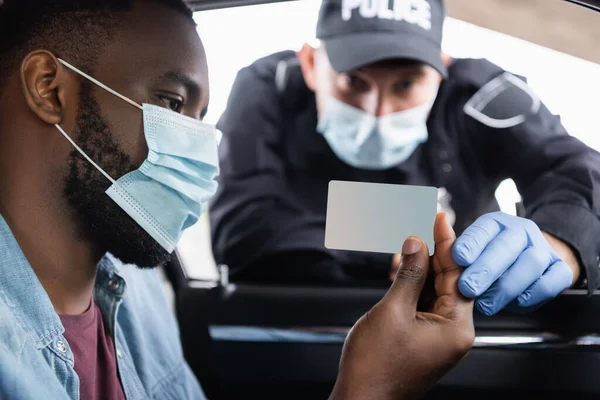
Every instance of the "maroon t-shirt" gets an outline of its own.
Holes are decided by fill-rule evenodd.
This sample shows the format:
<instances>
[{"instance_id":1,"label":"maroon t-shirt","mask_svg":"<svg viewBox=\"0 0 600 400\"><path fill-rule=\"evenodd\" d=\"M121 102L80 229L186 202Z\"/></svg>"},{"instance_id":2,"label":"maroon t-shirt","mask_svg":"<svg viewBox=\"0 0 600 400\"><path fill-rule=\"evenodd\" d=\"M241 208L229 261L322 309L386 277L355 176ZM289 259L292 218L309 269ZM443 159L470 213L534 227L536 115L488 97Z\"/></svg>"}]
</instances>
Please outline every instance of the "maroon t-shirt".
<instances>
[{"instance_id":1,"label":"maroon t-shirt","mask_svg":"<svg viewBox=\"0 0 600 400\"><path fill-rule=\"evenodd\" d=\"M105 332L101 311L93 300L90 307L85 313L78 315L61 315L60 318L65 329L64 336L69 344L74 355L74 368L80 380L80 400L126 400L118 375L114 344L112 338Z\"/></svg>"}]
</instances>

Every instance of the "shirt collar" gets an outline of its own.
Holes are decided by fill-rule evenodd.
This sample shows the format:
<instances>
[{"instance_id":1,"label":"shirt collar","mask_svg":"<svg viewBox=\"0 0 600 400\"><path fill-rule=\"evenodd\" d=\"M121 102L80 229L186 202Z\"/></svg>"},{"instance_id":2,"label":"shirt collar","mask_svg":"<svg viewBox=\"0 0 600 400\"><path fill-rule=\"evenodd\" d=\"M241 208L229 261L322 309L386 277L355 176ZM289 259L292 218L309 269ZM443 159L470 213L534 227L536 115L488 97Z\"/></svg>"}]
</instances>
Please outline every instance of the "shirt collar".
<instances>
[{"instance_id":1,"label":"shirt collar","mask_svg":"<svg viewBox=\"0 0 600 400\"><path fill-rule=\"evenodd\" d=\"M32 337L37 348L45 348L64 333L64 328L46 292L22 251L5 219L0 215L0 283L0 297L8 306L17 320ZM96 283L96 290L100 286L105 286L108 281L117 277L122 263L108 253L101 261L98 267ZM122 289L113 295L123 296L124 284Z\"/></svg>"},{"instance_id":2,"label":"shirt collar","mask_svg":"<svg viewBox=\"0 0 600 400\"><path fill-rule=\"evenodd\" d=\"M4 218L0 214L0 282L0 294L24 329L31 334L37 348L46 347L65 331L62 324L47 294L23 253L13 234Z\"/></svg>"}]
</instances>

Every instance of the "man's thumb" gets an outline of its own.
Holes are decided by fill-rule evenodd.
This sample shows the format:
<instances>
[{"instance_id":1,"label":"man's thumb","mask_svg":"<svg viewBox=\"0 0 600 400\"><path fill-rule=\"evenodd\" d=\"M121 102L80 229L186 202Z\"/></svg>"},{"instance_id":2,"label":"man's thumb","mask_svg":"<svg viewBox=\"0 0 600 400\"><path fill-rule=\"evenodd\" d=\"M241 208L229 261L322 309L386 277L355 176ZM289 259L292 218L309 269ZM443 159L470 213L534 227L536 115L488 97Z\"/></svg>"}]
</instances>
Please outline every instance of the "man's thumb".
<instances>
[{"instance_id":1,"label":"man's thumb","mask_svg":"<svg viewBox=\"0 0 600 400\"><path fill-rule=\"evenodd\" d=\"M426 280L429 264L429 256L426 243L421 239L417 237L409 237L404 243L402 250L401 262L395 279L387 295L393 301L397 304L401 304L412 312L416 312L418 301Z\"/></svg>"}]
</instances>

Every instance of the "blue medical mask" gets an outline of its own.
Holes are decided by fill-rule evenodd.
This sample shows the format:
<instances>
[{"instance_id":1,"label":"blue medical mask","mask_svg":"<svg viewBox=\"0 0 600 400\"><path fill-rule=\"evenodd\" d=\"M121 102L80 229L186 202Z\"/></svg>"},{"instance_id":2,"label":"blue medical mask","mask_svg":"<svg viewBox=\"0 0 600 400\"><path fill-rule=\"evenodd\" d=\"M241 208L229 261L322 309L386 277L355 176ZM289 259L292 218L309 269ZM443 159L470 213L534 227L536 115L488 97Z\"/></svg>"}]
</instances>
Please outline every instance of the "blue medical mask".
<instances>
[{"instance_id":1,"label":"blue medical mask","mask_svg":"<svg viewBox=\"0 0 600 400\"><path fill-rule=\"evenodd\" d=\"M128 103L142 110L145 136L149 151L147 158L140 168L115 180L97 165L68 135L60 126L56 125L57 129L63 134L80 153L112 183L106 193L114 201L169 253L173 251L184 230L195 224L205 210L207 202L217 190L216 178L219 172L218 159L218 145L222 135L215 127L164 108L147 104L140 105L108 87L64 61L59 60L63 65Z\"/></svg>"},{"instance_id":2,"label":"blue medical mask","mask_svg":"<svg viewBox=\"0 0 600 400\"><path fill-rule=\"evenodd\" d=\"M437 94L425 104L403 111L377 117L364 111L346 104L332 97L328 98L318 124L317 131L322 134L337 157L346 163L357 168L377 170L388 169L404 162L416 149L421 144L428 140L427 119Z\"/></svg>"}]
</instances>

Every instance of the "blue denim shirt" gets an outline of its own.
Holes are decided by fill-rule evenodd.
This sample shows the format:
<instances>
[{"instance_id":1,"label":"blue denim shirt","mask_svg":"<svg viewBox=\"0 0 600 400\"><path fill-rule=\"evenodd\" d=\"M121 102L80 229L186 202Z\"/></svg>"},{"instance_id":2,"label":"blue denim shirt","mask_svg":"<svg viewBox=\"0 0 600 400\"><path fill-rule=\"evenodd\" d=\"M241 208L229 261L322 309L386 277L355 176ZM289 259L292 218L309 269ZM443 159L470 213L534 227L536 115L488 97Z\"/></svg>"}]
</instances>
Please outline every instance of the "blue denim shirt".
<instances>
[{"instance_id":1,"label":"blue denim shirt","mask_svg":"<svg viewBox=\"0 0 600 400\"><path fill-rule=\"evenodd\" d=\"M125 266L112 256L106 255L99 265L94 297L102 312L106 327L113 336L121 381L127 399L205 399L204 395L197 380L183 357L177 324L165 298L157 272L153 270L141 270L133 266ZM79 379L74 369L73 353L63 335L64 328L47 295L25 257L4 219L0 215L0 399L79 399Z\"/></svg>"}]
</instances>

